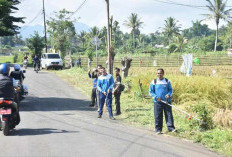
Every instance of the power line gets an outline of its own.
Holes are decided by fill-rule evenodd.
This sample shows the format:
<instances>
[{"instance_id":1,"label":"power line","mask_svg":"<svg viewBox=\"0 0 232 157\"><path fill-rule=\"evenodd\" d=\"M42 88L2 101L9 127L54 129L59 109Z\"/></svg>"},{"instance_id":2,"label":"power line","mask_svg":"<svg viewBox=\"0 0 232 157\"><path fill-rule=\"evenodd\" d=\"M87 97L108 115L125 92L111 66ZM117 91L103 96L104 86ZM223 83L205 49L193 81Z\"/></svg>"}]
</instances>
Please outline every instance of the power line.
<instances>
[{"instance_id":1,"label":"power line","mask_svg":"<svg viewBox=\"0 0 232 157\"><path fill-rule=\"evenodd\" d=\"M39 10L39 11L34 18L30 21L29 21L27 25L21 26L24 27L21 31L23 31L28 28L29 25L36 20L39 16L40 14L41 16L42 10L43 9Z\"/></svg>"},{"instance_id":2,"label":"power line","mask_svg":"<svg viewBox=\"0 0 232 157\"><path fill-rule=\"evenodd\" d=\"M85 4L87 1L88 0L84 0L80 5L68 18L69 18L79 11Z\"/></svg>"},{"instance_id":3,"label":"power line","mask_svg":"<svg viewBox=\"0 0 232 157\"><path fill-rule=\"evenodd\" d=\"M209 9L206 9L206 6L198 5L191 5L187 4L179 3L169 0L166 1L162 0L152 0L154 1L162 3L170 4L175 5L189 7L197 9L207 10ZM232 7L232 6L227 6L225 7L230 7L228 8Z\"/></svg>"},{"instance_id":4,"label":"power line","mask_svg":"<svg viewBox=\"0 0 232 157\"><path fill-rule=\"evenodd\" d=\"M197 9L208 10L204 8L202 8L206 6L189 5L187 4L178 3L171 1L156 0L155 0L152 1L163 3L175 5L189 7Z\"/></svg>"}]
</instances>

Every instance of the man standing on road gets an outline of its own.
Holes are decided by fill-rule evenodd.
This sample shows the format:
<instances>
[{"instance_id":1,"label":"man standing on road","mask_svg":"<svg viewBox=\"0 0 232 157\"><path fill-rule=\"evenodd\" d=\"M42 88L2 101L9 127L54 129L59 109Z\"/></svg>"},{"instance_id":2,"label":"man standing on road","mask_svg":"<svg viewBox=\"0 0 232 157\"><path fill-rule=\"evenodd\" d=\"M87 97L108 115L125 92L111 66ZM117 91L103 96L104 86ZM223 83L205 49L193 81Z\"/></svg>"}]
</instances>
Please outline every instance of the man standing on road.
<instances>
[{"instance_id":1,"label":"man standing on road","mask_svg":"<svg viewBox=\"0 0 232 157\"><path fill-rule=\"evenodd\" d=\"M113 79L112 75L106 73L106 71L104 67L101 68L101 73L102 75L98 78L97 85L98 90L100 93L100 105L99 109L98 118L101 118L103 113L103 107L106 100L107 108L109 113L109 117L111 120L115 120L112 113L112 91L114 83L114 79Z\"/></svg>"},{"instance_id":2,"label":"man standing on road","mask_svg":"<svg viewBox=\"0 0 232 157\"><path fill-rule=\"evenodd\" d=\"M91 96L91 104L88 106L93 107L94 107L97 97L97 90L96 92L97 86L97 79L99 78L95 77L97 78L93 78L93 82L93 86ZM93 74L98 72L98 70L94 68L92 72L92 74L91 76L90 71L89 69L88 74L89 78L92 78L92 76L93 76L96 74ZM97 104L96 105L97 107Z\"/></svg>"},{"instance_id":3,"label":"man standing on road","mask_svg":"<svg viewBox=\"0 0 232 157\"><path fill-rule=\"evenodd\" d=\"M121 114L120 105L120 98L121 92L120 90L121 82L120 69L116 67L115 70L116 77L114 86L113 93L115 98L116 112L114 115L116 116Z\"/></svg>"},{"instance_id":4,"label":"man standing on road","mask_svg":"<svg viewBox=\"0 0 232 157\"><path fill-rule=\"evenodd\" d=\"M163 77L164 75L164 70L160 68L160 69L157 70L157 78L151 82L149 90L150 97L151 95L154 100L154 107L155 125L155 130L157 134L161 134L162 133L163 121L163 113L164 111L167 127L169 132L175 132L174 122L172 113L172 109L171 106L169 106L161 102L161 100L164 101L168 101L166 102L171 103L171 98L173 90L171 84L169 80Z\"/></svg>"},{"instance_id":5,"label":"man standing on road","mask_svg":"<svg viewBox=\"0 0 232 157\"><path fill-rule=\"evenodd\" d=\"M92 72L92 74L91 78L97 78L101 76L101 71L102 65L97 65L97 73ZM100 100L100 93L96 87L96 91L97 103L98 110L99 112Z\"/></svg>"}]
</instances>

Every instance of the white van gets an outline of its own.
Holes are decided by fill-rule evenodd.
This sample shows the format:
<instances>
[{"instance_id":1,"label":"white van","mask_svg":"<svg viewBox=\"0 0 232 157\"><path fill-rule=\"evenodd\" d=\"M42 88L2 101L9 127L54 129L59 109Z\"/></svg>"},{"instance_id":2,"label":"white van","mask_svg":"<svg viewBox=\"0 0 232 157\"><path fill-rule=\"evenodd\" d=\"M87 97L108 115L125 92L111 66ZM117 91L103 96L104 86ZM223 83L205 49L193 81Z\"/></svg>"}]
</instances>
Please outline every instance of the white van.
<instances>
[{"instance_id":1,"label":"white van","mask_svg":"<svg viewBox=\"0 0 232 157\"><path fill-rule=\"evenodd\" d=\"M47 69L51 68L58 69L62 69L63 67L63 62L61 58L58 53L43 53L41 57L41 68L44 69L44 68Z\"/></svg>"}]
</instances>

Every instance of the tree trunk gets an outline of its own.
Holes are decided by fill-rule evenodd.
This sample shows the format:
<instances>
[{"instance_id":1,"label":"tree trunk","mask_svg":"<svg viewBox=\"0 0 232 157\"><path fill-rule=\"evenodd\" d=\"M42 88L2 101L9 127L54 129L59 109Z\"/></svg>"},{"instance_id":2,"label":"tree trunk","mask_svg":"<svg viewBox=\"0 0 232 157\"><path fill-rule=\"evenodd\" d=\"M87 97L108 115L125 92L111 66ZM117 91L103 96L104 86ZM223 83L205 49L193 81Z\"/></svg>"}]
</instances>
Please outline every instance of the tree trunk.
<instances>
[{"instance_id":1,"label":"tree trunk","mask_svg":"<svg viewBox=\"0 0 232 157\"><path fill-rule=\"evenodd\" d=\"M135 40L134 42L135 34L133 30L133 52L135 49Z\"/></svg>"},{"instance_id":2,"label":"tree trunk","mask_svg":"<svg viewBox=\"0 0 232 157\"><path fill-rule=\"evenodd\" d=\"M217 50L217 46L218 36L218 23L216 21L216 36L215 41L214 52L218 51Z\"/></svg>"},{"instance_id":3,"label":"tree trunk","mask_svg":"<svg viewBox=\"0 0 232 157\"><path fill-rule=\"evenodd\" d=\"M230 48L232 48L232 38L230 38Z\"/></svg>"},{"instance_id":4,"label":"tree trunk","mask_svg":"<svg viewBox=\"0 0 232 157\"><path fill-rule=\"evenodd\" d=\"M128 58L125 58L121 60L122 70L122 77L125 78L128 76L129 68L130 68L132 59Z\"/></svg>"}]
</instances>

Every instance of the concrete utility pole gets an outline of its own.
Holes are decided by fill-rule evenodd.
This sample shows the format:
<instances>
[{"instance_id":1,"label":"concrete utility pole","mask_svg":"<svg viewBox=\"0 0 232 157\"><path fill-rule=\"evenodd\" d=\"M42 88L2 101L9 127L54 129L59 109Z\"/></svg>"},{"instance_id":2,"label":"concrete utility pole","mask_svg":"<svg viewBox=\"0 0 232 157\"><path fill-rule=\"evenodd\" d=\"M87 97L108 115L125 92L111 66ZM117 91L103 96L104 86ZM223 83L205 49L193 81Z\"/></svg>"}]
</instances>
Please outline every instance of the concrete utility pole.
<instances>
[{"instance_id":1,"label":"concrete utility pole","mask_svg":"<svg viewBox=\"0 0 232 157\"><path fill-rule=\"evenodd\" d=\"M110 23L109 19L110 21L109 14L109 0L105 0L107 5L107 39L108 47L107 45L108 55L108 73L111 74L112 74L111 68L112 70L111 65L112 67L111 60L111 52L110 37Z\"/></svg>"},{"instance_id":2,"label":"concrete utility pole","mask_svg":"<svg viewBox=\"0 0 232 157\"><path fill-rule=\"evenodd\" d=\"M43 8L44 22L44 27L45 37L44 35L45 40L45 44L46 54L47 52L47 39L46 26L45 13L45 11L44 0L43 1Z\"/></svg>"}]
</instances>

